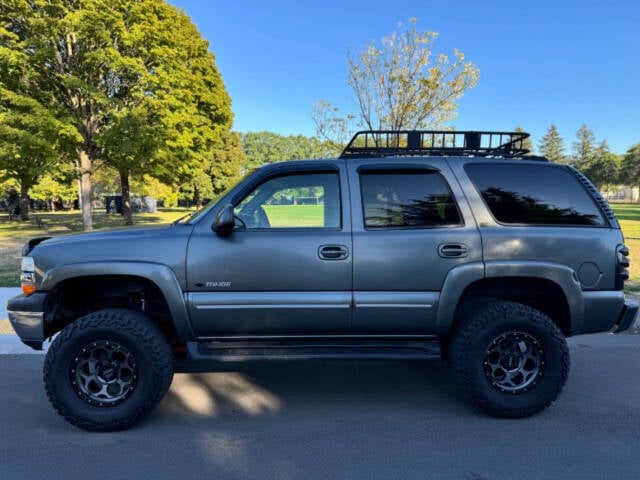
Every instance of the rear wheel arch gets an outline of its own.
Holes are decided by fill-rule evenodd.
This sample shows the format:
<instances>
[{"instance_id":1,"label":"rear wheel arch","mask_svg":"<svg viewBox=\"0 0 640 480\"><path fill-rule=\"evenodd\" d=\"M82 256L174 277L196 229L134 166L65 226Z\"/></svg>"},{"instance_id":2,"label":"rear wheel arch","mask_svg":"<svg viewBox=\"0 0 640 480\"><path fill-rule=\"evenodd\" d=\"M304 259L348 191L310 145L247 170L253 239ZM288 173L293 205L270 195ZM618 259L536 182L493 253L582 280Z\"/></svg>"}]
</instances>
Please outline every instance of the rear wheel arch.
<instances>
[{"instance_id":1,"label":"rear wheel arch","mask_svg":"<svg viewBox=\"0 0 640 480\"><path fill-rule=\"evenodd\" d=\"M458 327L461 321L478 309L488 304L499 301L510 301L525 305L540 311L549 317L565 336L570 336L572 331L572 312L565 292L561 286L548 279L533 277L498 277L496 278L483 278L468 285L460 296L456 306L452 321L446 335L449 339Z\"/></svg>"}]
</instances>

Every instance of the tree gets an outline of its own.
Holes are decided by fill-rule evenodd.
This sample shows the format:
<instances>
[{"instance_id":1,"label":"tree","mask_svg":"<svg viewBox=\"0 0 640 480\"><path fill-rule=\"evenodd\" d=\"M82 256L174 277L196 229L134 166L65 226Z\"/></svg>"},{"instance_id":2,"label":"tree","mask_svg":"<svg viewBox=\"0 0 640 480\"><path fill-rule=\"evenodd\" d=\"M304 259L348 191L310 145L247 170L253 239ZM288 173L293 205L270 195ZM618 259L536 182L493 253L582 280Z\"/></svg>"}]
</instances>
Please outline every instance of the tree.
<instances>
[{"instance_id":1,"label":"tree","mask_svg":"<svg viewBox=\"0 0 640 480\"><path fill-rule=\"evenodd\" d=\"M531 137L527 137L523 142L523 145L522 145L524 149L528 150L529 154L533 154L535 153L535 149L532 142ZM516 132L520 132L521 133L525 132L523 128L518 126L514 128L515 133Z\"/></svg>"},{"instance_id":2,"label":"tree","mask_svg":"<svg viewBox=\"0 0 640 480\"><path fill-rule=\"evenodd\" d=\"M453 60L443 53L435 54L434 48L438 33L427 31L418 31L416 27L417 19L411 19L408 25L400 31L383 38L378 47L374 41L365 49L359 53L350 52L347 59L348 73L348 84L354 93L358 113L340 117L337 109L327 102L316 103L313 115L318 137L342 144L343 139L336 140L330 135L337 130L342 130L354 120L358 127L369 129L414 129L441 128L447 122L455 118L458 101L466 91L476 85L479 77L479 70L473 63L466 61L463 53L455 49Z\"/></svg>"},{"instance_id":3,"label":"tree","mask_svg":"<svg viewBox=\"0 0 640 480\"><path fill-rule=\"evenodd\" d=\"M119 169L123 183L123 195L127 194L129 177L149 169L158 177L187 175L194 170L193 164L203 159L228 131L232 121L230 101L207 45L185 14L161 0L104 0L33 2L6 0L3 4L0 20L19 40L20 52L28 52L31 66L39 73L37 80L38 89L49 94L57 107L62 107L74 119L75 127L83 139L76 152L82 180L83 223L86 230L91 230L91 176L94 162L101 157ZM147 138L155 136L158 145L150 145Z\"/></svg>"},{"instance_id":4,"label":"tree","mask_svg":"<svg viewBox=\"0 0 640 480\"><path fill-rule=\"evenodd\" d=\"M640 143L633 146L626 152L622 161L621 171L623 178L621 183L634 186L640 186Z\"/></svg>"},{"instance_id":5,"label":"tree","mask_svg":"<svg viewBox=\"0 0 640 480\"><path fill-rule=\"evenodd\" d=\"M329 141L324 142L315 137L308 137L301 135L285 136L270 132L249 132L242 135L242 144L247 160L246 169L251 170L265 164L274 162L301 159L332 158L337 156L343 147L337 148L333 142Z\"/></svg>"},{"instance_id":6,"label":"tree","mask_svg":"<svg viewBox=\"0 0 640 480\"><path fill-rule=\"evenodd\" d=\"M53 212L56 208L57 201L70 202L77 198L77 191L75 187L73 179L74 171L69 163L66 167L66 171L62 171L46 175L41 178L36 185L31 188L29 194L31 198L45 202L49 210Z\"/></svg>"},{"instance_id":7,"label":"tree","mask_svg":"<svg viewBox=\"0 0 640 480\"><path fill-rule=\"evenodd\" d=\"M568 163L565 154L565 148L564 143L555 124L552 124L542 138L538 147L540 154L548 159L549 161L557 163Z\"/></svg>"},{"instance_id":8,"label":"tree","mask_svg":"<svg viewBox=\"0 0 640 480\"><path fill-rule=\"evenodd\" d=\"M26 221L29 217L29 191L41 177L53 171L56 167L67 148L79 139L73 127L57 118L37 100L8 90L0 83L0 169L4 171L4 179L13 178L18 182L20 198L19 203L21 220Z\"/></svg>"},{"instance_id":9,"label":"tree","mask_svg":"<svg viewBox=\"0 0 640 480\"><path fill-rule=\"evenodd\" d=\"M205 172L210 176L214 195L220 194L225 191L238 181L242 174L242 171L247 161L246 156L242 148L242 142L241 135L235 131L226 136L222 145L213 149L210 163Z\"/></svg>"},{"instance_id":10,"label":"tree","mask_svg":"<svg viewBox=\"0 0 640 480\"><path fill-rule=\"evenodd\" d=\"M601 191L605 191L611 186L617 183L621 164L621 158L617 155L611 152L605 139L604 140L594 149L592 162L587 163L582 170Z\"/></svg>"},{"instance_id":11,"label":"tree","mask_svg":"<svg viewBox=\"0 0 640 480\"><path fill-rule=\"evenodd\" d=\"M48 107L51 97L39 91L36 84L37 74L30 62L31 52L23 50L20 38L5 21L0 26L0 170L4 170L1 179L14 178L19 186L19 203L22 221L29 218L29 190L37 183L40 178L53 170L63 156L80 140L70 120L60 109ZM4 8L2 8L0 17L4 19Z\"/></svg>"},{"instance_id":12,"label":"tree","mask_svg":"<svg viewBox=\"0 0 640 480\"><path fill-rule=\"evenodd\" d=\"M576 133L576 140L572 145L572 149L573 153L572 158L572 164L578 168L585 168L594 160L595 148L595 137L593 131L588 128L584 123Z\"/></svg>"}]
</instances>

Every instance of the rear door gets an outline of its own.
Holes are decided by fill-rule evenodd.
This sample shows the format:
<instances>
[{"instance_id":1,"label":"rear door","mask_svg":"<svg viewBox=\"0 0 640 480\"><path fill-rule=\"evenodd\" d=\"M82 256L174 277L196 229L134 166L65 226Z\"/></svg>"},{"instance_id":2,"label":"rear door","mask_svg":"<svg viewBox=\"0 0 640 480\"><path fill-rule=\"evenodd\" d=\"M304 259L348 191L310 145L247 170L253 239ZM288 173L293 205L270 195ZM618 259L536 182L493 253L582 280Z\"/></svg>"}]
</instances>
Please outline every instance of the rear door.
<instances>
[{"instance_id":1,"label":"rear door","mask_svg":"<svg viewBox=\"0 0 640 480\"><path fill-rule=\"evenodd\" d=\"M382 164L369 160L349 160L348 165L352 207L354 266L354 303L353 332L359 334L433 334L441 288L447 275L453 268L471 262L482 262L482 253L480 236L463 194L447 164L441 161L434 165L426 165L420 162L409 164Z\"/></svg>"}]
</instances>

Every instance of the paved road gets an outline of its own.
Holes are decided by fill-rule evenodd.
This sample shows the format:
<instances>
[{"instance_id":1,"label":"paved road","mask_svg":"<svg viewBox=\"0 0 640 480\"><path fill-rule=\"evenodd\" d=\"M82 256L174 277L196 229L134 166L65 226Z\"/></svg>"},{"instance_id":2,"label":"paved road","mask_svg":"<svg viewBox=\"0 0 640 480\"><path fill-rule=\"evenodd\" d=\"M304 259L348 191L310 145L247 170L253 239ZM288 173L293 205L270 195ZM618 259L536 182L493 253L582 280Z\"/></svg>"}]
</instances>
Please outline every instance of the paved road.
<instances>
[{"instance_id":1,"label":"paved road","mask_svg":"<svg viewBox=\"0 0 640 480\"><path fill-rule=\"evenodd\" d=\"M533 479L638 479L640 468L640 335L598 335L571 339L573 366L568 384L560 399L551 409L531 419L512 421L489 418L477 412L457 394L443 362L322 362L251 364L214 374L177 375L167 398L145 423L127 432L94 435L72 428L54 413L45 399L40 379L43 357L34 355L0 355L0 476L1 480L106 478L111 480L151 478L156 479L198 478L217 479L457 479L464 480Z\"/></svg>"}]
</instances>

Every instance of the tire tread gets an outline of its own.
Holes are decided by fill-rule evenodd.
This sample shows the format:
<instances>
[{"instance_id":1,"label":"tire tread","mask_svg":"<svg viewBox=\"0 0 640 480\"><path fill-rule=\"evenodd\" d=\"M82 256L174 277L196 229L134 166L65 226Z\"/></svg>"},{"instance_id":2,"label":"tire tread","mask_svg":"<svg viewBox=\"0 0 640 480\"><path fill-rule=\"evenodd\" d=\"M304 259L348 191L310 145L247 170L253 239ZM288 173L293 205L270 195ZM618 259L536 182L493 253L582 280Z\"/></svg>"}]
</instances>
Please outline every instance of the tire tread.
<instances>
[{"instance_id":1,"label":"tire tread","mask_svg":"<svg viewBox=\"0 0 640 480\"><path fill-rule=\"evenodd\" d=\"M49 348L44 361L43 376L48 399L59 414L72 424L85 430L106 432L126 429L139 421L159 404L171 385L173 374L173 357L171 349L160 329L152 320L140 313L125 309L106 309L91 313L71 323L62 330ZM87 420L76 415L59 399L57 392L57 382L61 380L54 375L54 366L59 360L63 346L74 337L88 330L105 328L127 333L135 338L140 349L146 352L153 360L150 365L153 382L151 393L145 401L125 417L104 423Z\"/></svg>"},{"instance_id":2,"label":"tire tread","mask_svg":"<svg viewBox=\"0 0 640 480\"><path fill-rule=\"evenodd\" d=\"M481 310L464 319L459 326L450 346L449 357L457 383L476 404L483 410L495 416L506 418L522 418L531 416L545 409L558 397L567 379L570 366L570 356L568 346L564 336L558 327L547 315L529 306L514 302L502 301L484 306ZM536 324L549 334L560 355L560 380L554 385L554 389L544 402L524 408L505 408L490 401L482 392L482 386L473 381L472 374L472 367L468 353L481 334L495 325L496 321L507 321L514 317L524 318Z\"/></svg>"}]
</instances>

